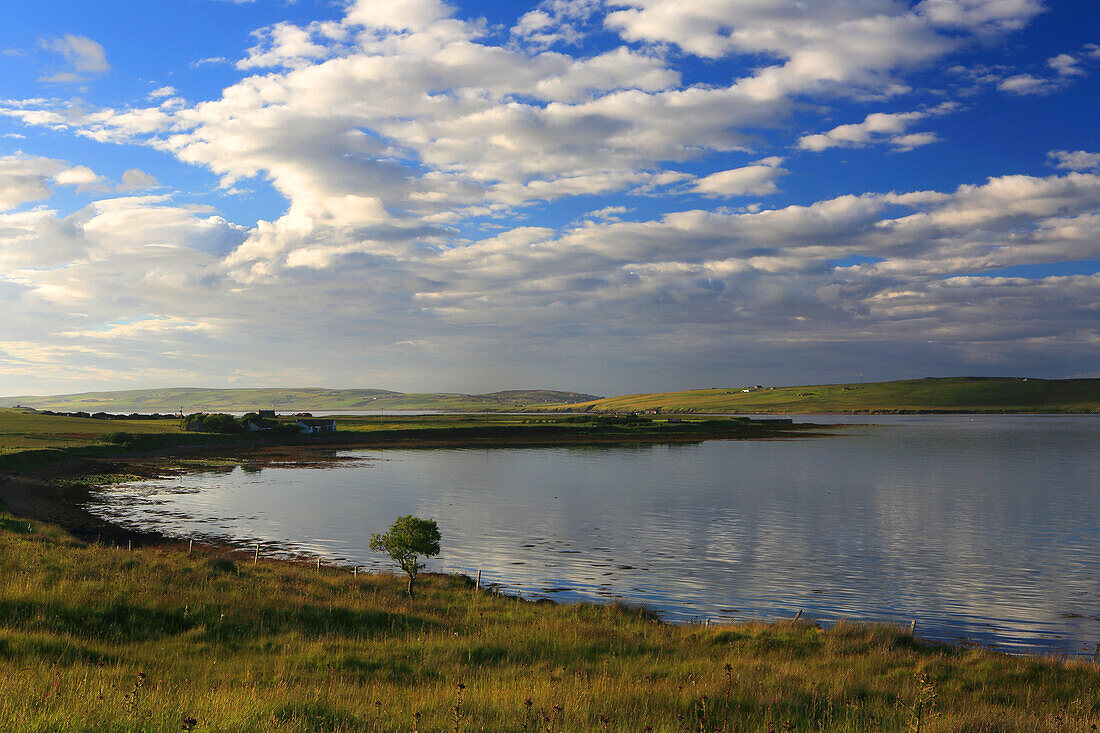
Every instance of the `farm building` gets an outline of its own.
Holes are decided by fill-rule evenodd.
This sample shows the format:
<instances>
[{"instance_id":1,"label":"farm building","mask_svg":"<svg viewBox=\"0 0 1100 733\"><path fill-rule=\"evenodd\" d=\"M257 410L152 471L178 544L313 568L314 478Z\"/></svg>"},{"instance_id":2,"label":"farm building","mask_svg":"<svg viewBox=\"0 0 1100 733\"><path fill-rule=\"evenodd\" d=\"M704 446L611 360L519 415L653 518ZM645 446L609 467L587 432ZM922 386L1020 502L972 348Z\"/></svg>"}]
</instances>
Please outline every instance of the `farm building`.
<instances>
[{"instance_id":1,"label":"farm building","mask_svg":"<svg viewBox=\"0 0 1100 733\"><path fill-rule=\"evenodd\" d=\"M335 419L300 419L295 422L302 434L321 434L334 433L337 431Z\"/></svg>"}]
</instances>

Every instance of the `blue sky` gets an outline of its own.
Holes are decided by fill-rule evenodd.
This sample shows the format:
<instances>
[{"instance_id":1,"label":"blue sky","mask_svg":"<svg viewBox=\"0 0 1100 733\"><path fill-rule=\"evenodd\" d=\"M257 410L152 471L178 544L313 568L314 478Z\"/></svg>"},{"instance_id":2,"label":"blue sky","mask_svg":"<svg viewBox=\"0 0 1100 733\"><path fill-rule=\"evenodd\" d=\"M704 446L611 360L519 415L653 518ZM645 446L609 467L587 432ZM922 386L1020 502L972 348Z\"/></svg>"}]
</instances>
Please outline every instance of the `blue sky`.
<instances>
[{"instance_id":1,"label":"blue sky","mask_svg":"<svg viewBox=\"0 0 1100 733\"><path fill-rule=\"evenodd\" d=\"M180 1L83 2L8 3L0 12L0 309L0 395L165 386L323 385L470 391L537 386L611 393L757 383L789 384L954 374L1096 376L1100 353L1100 22L1086 3L1027 0L852 0L811 4L749 0L548 0L538 3Z\"/></svg>"}]
</instances>

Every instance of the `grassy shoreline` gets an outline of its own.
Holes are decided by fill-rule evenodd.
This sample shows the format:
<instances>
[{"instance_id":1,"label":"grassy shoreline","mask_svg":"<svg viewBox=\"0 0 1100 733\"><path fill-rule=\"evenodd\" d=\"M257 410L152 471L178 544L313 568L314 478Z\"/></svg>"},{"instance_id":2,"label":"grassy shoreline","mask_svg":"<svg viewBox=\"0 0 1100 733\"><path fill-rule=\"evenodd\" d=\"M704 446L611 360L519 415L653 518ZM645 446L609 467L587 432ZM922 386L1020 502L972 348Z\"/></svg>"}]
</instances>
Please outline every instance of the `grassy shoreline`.
<instances>
[{"instance_id":1,"label":"grassy shoreline","mask_svg":"<svg viewBox=\"0 0 1100 733\"><path fill-rule=\"evenodd\" d=\"M665 624L643 609L611 605L535 603L476 590L465 576L426 575L414 601L405 597L401 578L297 561L269 559L214 543L186 543L107 525L80 508L89 475L153 475L188 463L244 457L254 462L321 459L346 445L313 440L288 445L227 442L108 457L73 457L0 479L0 654L0 726L7 730L60 732L123 731L640 731L908 731L1078 731L1100 726L1100 666L1083 659L1023 657L922 641L899 627L840 623L824 630L808 620L681 626ZM388 436L400 446L410 436Z\"/></svg>"},{"instance_id":2,"label":"grassy shoreline","mask_svg":"<svg viewBox=\"0 0 1100 733\"><path fill-rule=\"evenodd\" d=\"M416 600L406 598L400 578L291 561L252 558L224 547L164 541L133 549L77 539L57 526L24 520L0 510L0 722L6 730L33 731L553 731L783 731L905 731L920 723L923 731L1087 731L1100 722L1100 667L1085 660L1025 657L923 642L899 627L839 624L823 630L809 621L698 626L666 625L641 608L532 602L475 591L467 577L430 575L423 578Z\"/></svg>"}]
</instances>

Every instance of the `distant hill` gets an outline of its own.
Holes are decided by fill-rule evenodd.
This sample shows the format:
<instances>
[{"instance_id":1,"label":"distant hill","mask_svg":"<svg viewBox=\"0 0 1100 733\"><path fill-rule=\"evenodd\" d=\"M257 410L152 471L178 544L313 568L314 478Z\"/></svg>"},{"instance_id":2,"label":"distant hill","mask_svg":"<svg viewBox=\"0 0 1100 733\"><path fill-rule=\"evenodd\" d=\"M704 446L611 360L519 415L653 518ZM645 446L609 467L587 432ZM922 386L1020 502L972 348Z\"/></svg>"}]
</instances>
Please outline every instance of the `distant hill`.
<instances>
[{"instance_id":1,"label":"distant hill","mask_svg":"<svg viewBox=\"0 0 1100 733\"><path fill-rule=\"evenodd\" d=\"M1047 380L1024 378L933 378L860 384L813 385L786 387L752 386L704 389L667 393L636 394L540 408L558 411L621 412L642 412L650 410L679 413L852 413L935 412L1100 412L1100 379Z\"/></svg>"},{"instance_id":2,"label":"distant hill","mask_svg":"<svg viewBox=\"0 0 1100 733\"><path fill-rule=\"evenodd\" d=\"M402 393L378 389L269 388L233 389L166 388L156 389L97 392L47 396L17 396L0 398L0 406L22 406L59 411L173 413L182 408L184 412L247 411L272 408L281 411L366 410L419 410L496 411L523 409L531 405L564 404L599 399L596 395L552 390L512 390L480 395L449 393Z\"/></svg>"}]
</instances>

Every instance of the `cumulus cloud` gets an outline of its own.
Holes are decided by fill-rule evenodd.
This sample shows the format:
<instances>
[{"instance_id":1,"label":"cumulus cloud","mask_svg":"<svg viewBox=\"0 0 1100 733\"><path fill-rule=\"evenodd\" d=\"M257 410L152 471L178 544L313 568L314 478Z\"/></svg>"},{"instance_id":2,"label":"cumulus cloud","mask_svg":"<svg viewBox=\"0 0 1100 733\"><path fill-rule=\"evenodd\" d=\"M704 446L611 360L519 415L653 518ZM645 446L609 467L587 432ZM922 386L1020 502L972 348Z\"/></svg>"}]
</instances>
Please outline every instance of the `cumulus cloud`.
<instances>
[{"instance_id":1,"label":"cumulus cloud","mask_svg":"<svg viewBox=\"0 0 1100 733\"><path fill-rule=\"evenodd\" d=\"M899 150L910 150L916 147L936 142L939 138L933 133L907 133L908 128L913 124L931 116L946 114L958 108L955 103L945 103L928 110L900 113L873 113L867 116L863 122L838 126L824 133L807 135L800 138L797 146L802 149L817 152L836 147L861 147L878 143L887 143Z\"/></svg>"},{"instance_id":2,"label":"cumulus cloud","mask_svg":"<svg viewBox=\"0 0 1100 733\"><path fill-rule=\"evenodd\" d=\"M1056 164L1057 168L1078 171L1100 171L1100 153L1093 153L1080 150L1078 151L1051 151L1048 155Z\"/></svg>"},{"instance_id":3,"label":"cumulus cloud","mask_svg":"<svg viewBox=\"0 0 1100 733\"><path fill-rule=\"evenodd\" d=\"M1085 71L1079 67L1080 62L1078 58L1069 54L1063 53L1051 58L1047 62L1048 66L1062 76L1073 76L1084 75Z\"/></svg>"},{"instance_id":4,"label":"cumulus cloud","mask_svg":"<svg viewBox=\"0 0 1100 733\"><path fill-rule=\"evenodd\" d=\"M139 190L153 188L160 184L155 177L148 173L137 168L133 168L125 170L122 176L122 190Z\"/></svg>"},{"instance_id":5,"label":"cumulus cloud","mask_svg":"<svg viewBox=\"0 0 1100 733\"><path fill-rule=\"evenodd\" d=\"M0 327L0 363L17 371L78 356L87 375L163 374L164 354L172 354L174 374L254 380L256 359L273 366L269 379L348 380L343 366L318 366L310 353L336 353L394 387L413 388L430 383L429 365L441 361L539 380L608 368L607 387L637 353L664 367L713 369L734 363L734 350L774 366L807 355L844 362L854 342L884 353L913 343L934 344L936 358L970 364L981 353L1039 353L1038 338L1058 338L1069 353L1095 353L1097 277L1042 279L998 276L1006 267L1100 259L1100 183L1092 153L1057 151L1050 155L1061 176L1005 176L939 191L861 192L769 208L724 199L773 195L794 161L758 151L791 130L790 116L838 98L881 101L906 89L905 73L971 41L1018 28L1041 9L1027 0L926 0L915 5L874 0L800 5L739 0L716 4L647 0L613 5L544 1L507 30L456 17L451 6L431 0L365 1L350 4L342 21L265 27L238 66L249 74L210 99L191 104L163 86L136 105L101 109L50 100L4 101L0 113L22 122L105 142L146 145L212 172L227 192L258 178L286 197L286 209L246 226L159 190L156 178L134 167L111 185L89 168L44 158L0 158L0 305L28 315ZM855 121L795 139L801 150L880 145L907 151L939 139L922 125L955 106L852 114ZM22 205L46 200L58 184L100 192L103 197L70 214ZM731 78L703 84L680 72L682 53L722 60ZM630 43L583 53L571 46L602 23ZM549 202L560 202L568 224L547 225ZM985 85L1008 82L1011 73L997 68Z\"/></svg>"},{"instance_id":6,"label":"cumulus cloud","mask_svg":"<svg viewBox=\"0 0 1100 733\"><path fill-rule=\"evenodd\" d=\"M80 191L96 190L103 186L104 179L86 166L72 166L63 161L40 157L17 154L0 158L0 211L11 210L23 204L48 198L52 192L52 185L73 186Z\"/></svg>"},{"instance_id":7,"label":"cumulus cloud","mask_svg":"<svg viewBox=\"0 0 1100 733\"><path fill-rule=\"evenodd\" d=\"M713 196L730 197L748 195L766 195L778 192L777 179L789 172L779 166L784 162L782 157L770 157L744 167L717 172L697 180L693 186L693 191Z\"/></svg>"},{"instance_id":8,"label":"cumulus cloud","mask_svg":"<svg viewBox=\"0 0 1100 733\"><path fill-rule=\"evenodd\" d=\"M536 8L524 14L511 29L512 36L524 42L546 47L559 43L576 44L581 41L593 16L600 7L598 0L544 0Z\"/></svg>"},{"instance_id":9,"label":"cumulus cloud","mask_svg":"<svg viewBox=\"0 0 1100 733\"><path fill-rule=\"evenodd\" d=\"M674 44L686 52L708 58L719 58L734 54L750 54L778 60L740 82L741 89L756 98L773 98L786 94L850 86L890 94L901 88L892 75L897 70L927 62L959 46L958 31L984 36L1018 29L1043 8L1037 0L926 0L913 8L871 0L842 3L761 3L750 0L737 0L716 4L687 4L674 0L622 0L620 9L608 14L606 24L629 40Z\"/></svg>"}]
</instances>

